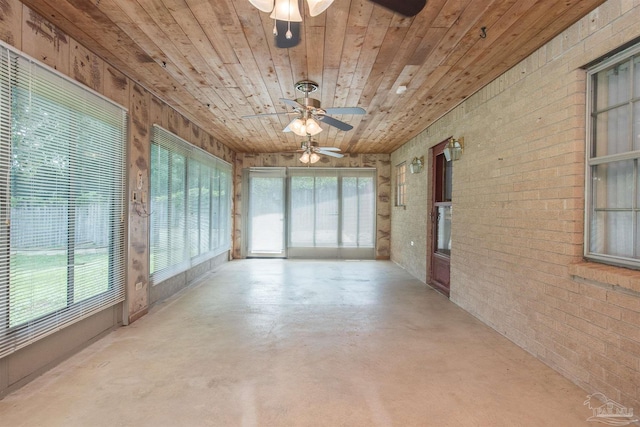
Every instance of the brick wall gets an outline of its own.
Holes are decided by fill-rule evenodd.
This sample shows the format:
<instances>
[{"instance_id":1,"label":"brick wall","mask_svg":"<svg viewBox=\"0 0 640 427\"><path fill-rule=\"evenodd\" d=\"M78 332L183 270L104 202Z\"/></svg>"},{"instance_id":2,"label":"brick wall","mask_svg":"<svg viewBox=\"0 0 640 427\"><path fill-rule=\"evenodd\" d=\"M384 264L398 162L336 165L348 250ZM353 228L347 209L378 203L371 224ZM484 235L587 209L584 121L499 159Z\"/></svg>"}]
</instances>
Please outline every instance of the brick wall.
<instances>
[{"instance_id":1,"label":"brick wall","mask_svg":"<svg viewBox=\"0 0 640 427\"><path fill-rule=\"evenodd\" d=\"M429 148L451 136L465 138L465 149L461 160L454 162L452 251L451 266L451 300L590 392L599 391L628 407L640 408L640 271L583 263L585 121L586 77L582 66L640 36L640 3L621 0L610 0L460 105L432 126L391 155L391 165L428 153ZM408 177L407 210L392 208L391 258L423 281L428 276L427 245L429 173ZM419 234L425 236L419 248L407 246Z\"/></svg>"}]
</instances>

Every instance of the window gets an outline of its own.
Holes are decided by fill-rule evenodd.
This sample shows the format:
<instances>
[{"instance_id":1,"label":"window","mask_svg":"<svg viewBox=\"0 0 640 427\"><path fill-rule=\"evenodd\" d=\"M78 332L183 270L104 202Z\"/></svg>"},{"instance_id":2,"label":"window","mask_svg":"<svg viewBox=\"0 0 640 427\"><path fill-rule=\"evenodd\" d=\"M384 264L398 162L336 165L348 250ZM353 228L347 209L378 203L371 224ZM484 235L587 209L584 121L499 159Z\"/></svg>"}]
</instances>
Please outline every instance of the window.
<instances>
[{"instance_id":1,"label":"window","mask_svg":"<svg viewBox=\"0 0 640 427\"><path fill-rule=\"evenodd\" d=\"M150 250L150 273L154 284L189 268L193 265L226 251L230 248L231 205L230 201L231 183L231 166L158 126L154 126L151 149L150 216L151 223Z\"/></svg>"},{"instance_id":2,"label":"window","mask_svg":"<svg viewBox=\"0 0 640 427\"><path fill-rule=\"evenodd\" d=\"M370 258L374 257L376 206L375 169L358 169L340 168L336 169L312 168L289 168L289 188L290 194L288 256L336 256Z\"/></svg>"},{"instance_id":3,"label":"window","mask_svg":"<svg viewBox=\"0 0 640 427\"><path fill-rule=\"evenodd\" d=\"M405 206L406 184L406 162L403 162L396 166L396 206Z\"/></svg>"},{"instance_id":4,"label":"window","mask_svg":"<svg viewBox=\"0 0 640 427\"><path fill-rule=\"evenodd\" d=\"M125 158L127 114L124 109L54 71L8 48L0 45L0 161L2 177L0 188L0 212L2 227L0 236L0 358L52 332L124 300L125 290Z\"/></svg>"},{"instance_id":5,"label":"window","mask_svg":"<svg viewBox=\"0 0 640 427\"><path fill-rule=\"evenodd\" d=\"M612 57L594 67L588 71L589 114L589 137L587 155L587 187L586 228L587 242L584 253L588 258L633 267L640 267L640 175L638 165L640 157L640 44Z\"/></svg>"}]
</instances>

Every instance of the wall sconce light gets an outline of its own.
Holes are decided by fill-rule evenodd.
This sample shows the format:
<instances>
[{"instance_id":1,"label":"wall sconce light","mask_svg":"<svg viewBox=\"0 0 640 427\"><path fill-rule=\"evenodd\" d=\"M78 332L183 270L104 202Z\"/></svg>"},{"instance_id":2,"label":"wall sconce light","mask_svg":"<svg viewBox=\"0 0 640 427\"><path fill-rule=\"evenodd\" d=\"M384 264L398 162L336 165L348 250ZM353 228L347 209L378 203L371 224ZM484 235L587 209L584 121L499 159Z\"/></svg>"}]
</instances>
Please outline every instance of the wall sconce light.
<instances>
[{"instance_id":1,"label":"wall sconce light","mask_svg":"<svg viewBox=\"0 0 640 427\"><path fill-rule=\"evenodd\" d=\"M457 140L450 138L448 143L443 153L445 157L446 161L459 160L464 149L464 139L465 138L461 137Z\"/></svg>"},{"instance_id":2,"label":"wall sconce light","mask_svg":"<svg viewBox=\"0 0 640 427\"><path fill-rule=\"evenodd\" d=\"M424 164L424 156L419 157L421 158L415 157L414 157L409 166L410 166L410 171L412 174L416 174L421 172L423 168Z\"/></svg>"}]
</instances>

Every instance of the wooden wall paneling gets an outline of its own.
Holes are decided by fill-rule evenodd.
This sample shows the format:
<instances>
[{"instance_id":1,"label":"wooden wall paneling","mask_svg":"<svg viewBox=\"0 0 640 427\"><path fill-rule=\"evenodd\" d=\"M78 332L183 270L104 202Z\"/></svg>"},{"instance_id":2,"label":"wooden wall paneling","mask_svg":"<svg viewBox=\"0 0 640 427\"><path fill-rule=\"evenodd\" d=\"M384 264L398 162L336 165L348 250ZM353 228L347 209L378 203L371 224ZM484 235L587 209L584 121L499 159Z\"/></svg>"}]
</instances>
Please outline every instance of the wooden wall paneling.
<instances>
[{"instance_id":1,"label":"wooden wall paneling","mask_svg":"<svg viewBox=\"0 0 640 427\"><path fill-rule=\"evenodd\" d=\"M348 154L340 159L321 155L321 160L309 168L320 167L372 167L377 169L376 184L377 196L376 215L376 259L390 259L390 233L391 189L390 185L391 165L390 156L386 154ZM246 192L242 188L242 168L257 167L299 167L304 166L299 160L299 153L238 153L234 163L234 223L233 258L241 258L242 228L242 203L246 202Z\"/></svg>"},{"instance_id":2,"label":"wooden wall paneling","mask_svg":"<svg viewBox=\"0 0 640 427\"><path fill-rule=\"evenodd\" d=\"M232 252L232 258L238 259L242 258L242 241L243 237L242 226L243 193L244 193L242 186L242 177L245 161L246 154L239 153L236 157L233 166L233 229Z\"/></svg>"},{"instance_id":3,"label":"wooden wall paneling","mask_svg":"<svg viewBox=\"0 0 640 427\"><path fill-rule=\"evenodd\" d=\"M70 61L71 75L74 79L100 93L104 93L104 81L105 65L103 60L73 39L70 48Z\"/></svg>"},{"instance_id":4,"label":"wooden wall paneling","mask_svg":"<svg viewBox=\"0 0 640 427\"><path fill-rule=\"evenodd\" d=\"M61 72L66 75L70 75L69 70L69 56L71 39L56 26L49 22L36 12L25 6L22 13L22 45L21 50L38 60Z\"/></svg>"},{"instance_id":5,"label":"wooden wall paneling","mask_svg":"<svg viewBox=\"0 0 640 427\"><path fill-rule=\"evenodd\" d=\"M214 153L209 151L207 145L209 135L197 125L193 123L190 124L193 140L195 145L196 145L201 149L205 151L214 156L219 157Z\"/></svg>"},{"instance_id":6,"label":"wooden wall paneling","mask_svg":"<svg viewBox=\"0 0 640 427\"><path fill-rule=\"evenodd\" d=\"M168 129L168 111L170 108L161 100L155 96L152 96L150 106L150 123L159 125L165 129Z\"/></svg>"},{"instance_id":7,"label":"wooden wall paneling","mask_svg":"<svg viewBox=\"0 0 640 427\"><path fill-rule=\"evenodd\" d=\"M149 305L149 251L148 242L149 218L144 212L141 206L130 201L129 208L129 247L127 288L129 321L132 322L148 312ZM137 176L139 171L143 177L149 177L150 146L150 139L151 135L150 120L151 94L138 84L133 84L130 90L130 99L129 112L130 116L129 165L129 179L128 196L130 200L133 191L139 191L136 187ZM149 186L148 179L145 179L142 191L147 191L147 199L149 196ZM141 284L139 290L137 284Z\"/></svg>"},{"instance_id":8,"label":"wooden wall paneling","mask_svg":"<svg viewBox=\"0 0 640 427\"><path fill-rule=\"evenodd\" d=\"M168 119L168 125L167 130L178 136L188 142L193 143L191 137L192 136L191 129L191 122L179 112L175 109L169 108L167 113Z\"/></svg>"},{"instance_id":9,"label":"wooden wall paneling","mask_svg":"<svg viewBox=\"0 0 640 427\"><path fill-rule=\"evenodd\" d=\"M128 109L129 105L129 98L130 80L118 70L109 64L105 64L103 76L104 86L103 92L105 96Z\"/></svg>"},{"instance_id":10,"label":"wooden wall paneling","mask_svg":"<svg viewBox=\"0 0 640 427\"><path fill-rule=\"evenodd\" d=\"M18 49L22 49L22 28L23 18L22 20L23 7L19 0L5 0L0 2L0 39Z\"/></svg>"},{"instance_id":11,"label":"wooden wall paneling","mask_svg":"<svg viewBox=\"0 0 640 427\"><path fill-rule=\"evenodd\" d=\"M390 259L391 212L391 205L392 201L391 192L391 161L389 156L381 155L376 155L375 161L377 172L377 207L376 211L377 215L376 220L376 259Z\"/></svg>"}]
</instances>

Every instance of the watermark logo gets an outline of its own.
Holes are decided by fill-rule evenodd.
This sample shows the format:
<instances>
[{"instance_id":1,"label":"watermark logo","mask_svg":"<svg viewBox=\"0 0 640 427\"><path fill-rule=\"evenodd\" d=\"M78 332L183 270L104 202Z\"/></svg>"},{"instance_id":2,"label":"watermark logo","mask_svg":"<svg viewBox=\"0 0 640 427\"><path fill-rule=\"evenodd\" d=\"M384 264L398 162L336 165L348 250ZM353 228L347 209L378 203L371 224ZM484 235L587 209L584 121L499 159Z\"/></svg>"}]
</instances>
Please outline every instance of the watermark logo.
<instances>
[{"instance_id":1,"label":"watermark logo","mask_svg":"<svg viewBox=\"0 0 640 427\"><path fill-rule=\"evenodd\" d=\"M593 415L586 420L588 421L592 421L614 426L625 426L638 421L638 418L633 416L633 408L628 408L611 399L607 398L603 393L594 393L587 396L587 398L583 404L593 411Z\"/></svg>"}]
</instances>

